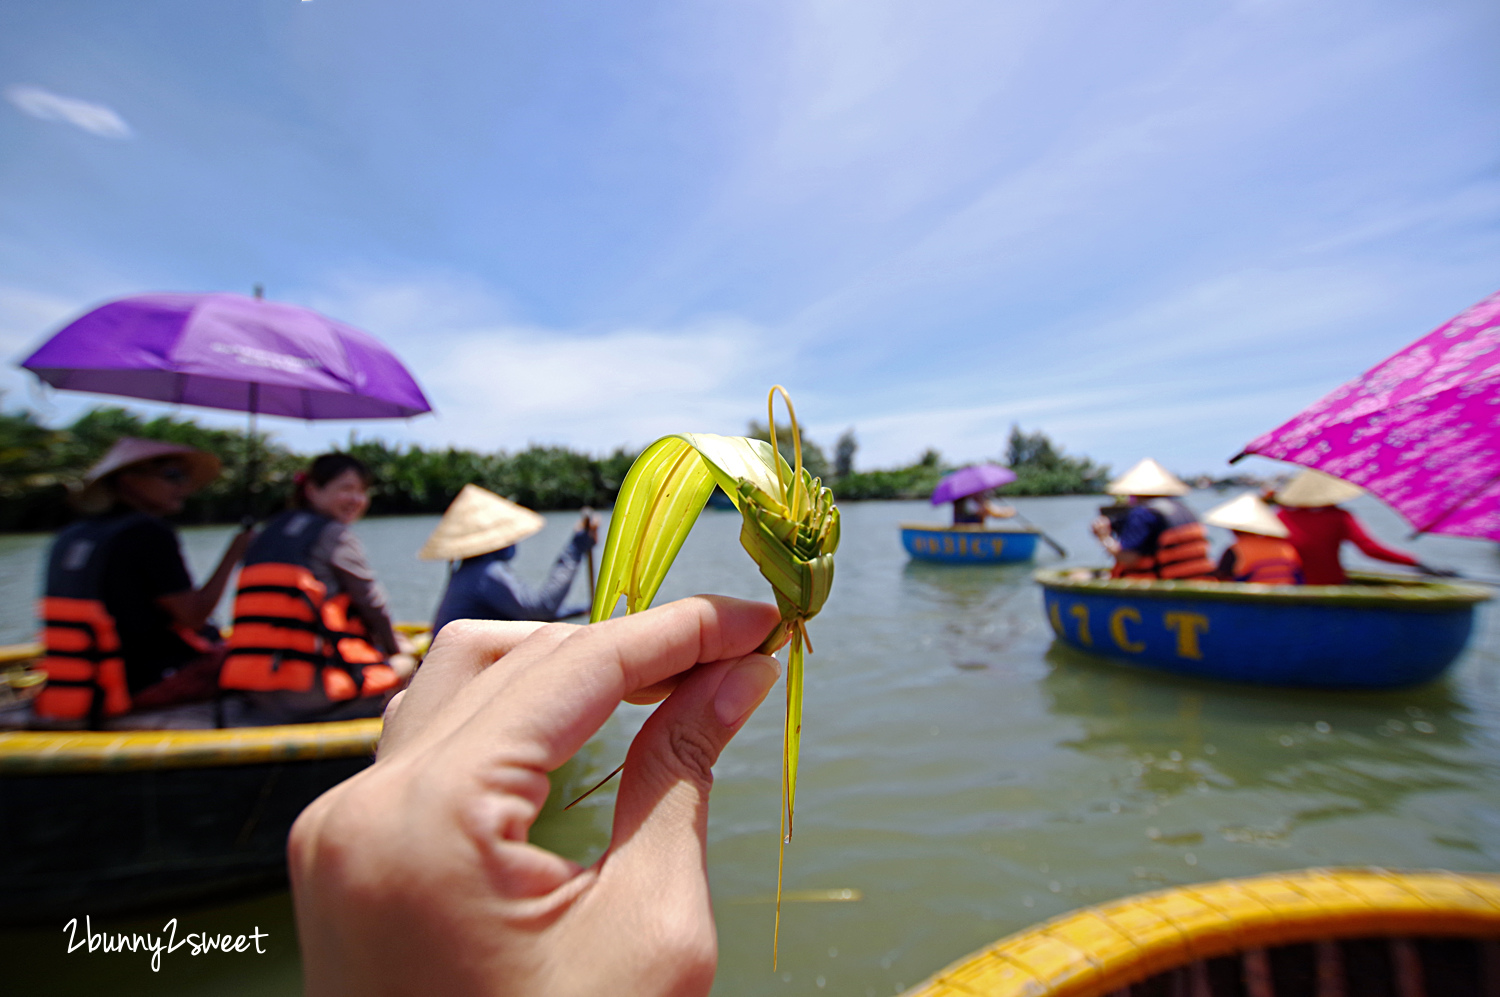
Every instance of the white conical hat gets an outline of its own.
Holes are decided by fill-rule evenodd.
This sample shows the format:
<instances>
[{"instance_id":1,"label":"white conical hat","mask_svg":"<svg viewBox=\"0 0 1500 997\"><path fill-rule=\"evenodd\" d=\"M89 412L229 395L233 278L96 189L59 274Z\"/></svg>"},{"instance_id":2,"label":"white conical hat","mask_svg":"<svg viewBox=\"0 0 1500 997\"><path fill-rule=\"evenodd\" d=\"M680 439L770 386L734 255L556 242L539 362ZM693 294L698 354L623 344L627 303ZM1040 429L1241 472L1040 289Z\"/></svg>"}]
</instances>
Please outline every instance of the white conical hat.
<instances>
[{"instance_id":1,"label":"white conical hat","mask_svg":"<svg viewBox=\"0 0 1500 997\"><path fill-rule=\"evenodd\" d=\"M1205 523L1237 531L1285 539L1289 534L1287 527L1279 520L1273 510L1253 492L1247 492L1230 501L1215 507L1204 516Z\"/></svg>"},{"instance_id":2,"label":"white conical hat","mask_svg":"<svg viewBox=\"0 0 1500 997\"><path fill-rule=\"evenodd\" d=\"M1184 483L1151 458L1142 460L1123 476L1110 483L1106 490L1110 495L1144 496L1178 496L1187 494L1191 489Z\"/></svg>"},{"instance_id":3,"label":"white conical hat","mask_svg":"<svg viewBox=\"0 0 1500 997\"><path fill-rule=\"evenodd\" d=\"M1364 494L1364 489L1351 483L1315 469L1304 469L1275 493L1275 499L1280 505L1296 507L1319 507L1336 505Z\"/></svg>"},{"instance_id":4,"label":"white conical hat","mask_svg":"<svg viewBox=\"0 0 1500 997\"><path fill-rule=\"evenodd\" d=\"M539 532L545 524L544 518L535 512L473 484L466 484L450 505L443 517L418 554L419 558L427 560L461 560L507 547Z\"/></svg>"}]
</instances>

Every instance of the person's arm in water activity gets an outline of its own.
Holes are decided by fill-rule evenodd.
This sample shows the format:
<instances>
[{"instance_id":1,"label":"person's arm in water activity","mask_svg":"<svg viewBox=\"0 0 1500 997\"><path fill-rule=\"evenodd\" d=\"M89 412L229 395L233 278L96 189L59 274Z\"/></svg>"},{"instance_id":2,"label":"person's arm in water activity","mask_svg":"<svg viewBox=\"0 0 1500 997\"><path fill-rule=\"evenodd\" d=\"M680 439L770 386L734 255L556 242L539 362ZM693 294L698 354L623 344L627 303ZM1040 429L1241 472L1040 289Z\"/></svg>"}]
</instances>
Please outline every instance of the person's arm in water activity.
<instances>
[{"instance_id":1,"label":"person's arm in water activity","mask_svg":"<svg viewBox=\"0 0 1500 997\"><path fill-rule=\"evenodd\" d=\"M1355 517L1344 509L1339 509L1345 538L1355 544L1361 552L1374 559L1407 566L1418 567L1419 563L1416 558L1402 552L1386 547L1368 535Z\"/></svg>"},{"instance_id":2,"label":"person's arm in water activity","mask_svg":"<svg viewBox=\"0 0 1500 997\"><path fill-rule=\"evenodd\" d=\"M255 534L253 529L246 528L232 538L213 574L201 587L159 596L157 602L171 615L174 626L190 631L197 631L205 625L223 596L234 567L239 563Z\"/></svg>"},{"instance_id":3,"label":"person's arm in water activity","mask_svg":"<svg viewBox=\"0 0 1500 997\"><path fill-rule=\"evenodd\" d=\"M706 869L706 837L712 764L777 680L778 663L754 651L780 618L772 605L716 597L696 597L588 627L458 620L444 628L413 682L389 706L375 764L316 799L295 822L289 842L289 865L308 997L431 993L452 997L609 994L630 997L702 997L711 987L718 953ZM629 748L615 806L612 840L603 857L586 869L528 842L529 832L550 790L547 775L578 751L623 702L648 703L663 700Z\"/></svg>"},{"instance_id":4,"label":"person's arm in water activity","mask_svg":"<svg viewBox=\"0 0 1500 997\"><path fill-rule=\"evenodd\" d=\"M573 536L553 563L547 579L541 587L534 589L508 569L503 562L496 562L490 566L483 597L493 608L497 618L549 622L588 612L590 607L582 604L566 607L561 606L571 587L583 557L596 544L598 521L591 516L583 516Z\"/></svg>"},{"instance_id":5,"label":"person's arm in water activity","mask_svg":"<svg viewBox=\"0 0 1500 997\"><path fill-rule=\"evenodd\" d=\"M1016 516L1016 510L1011 506L988 500L984 503L985 516L992 518L997 518L1004 519Z\"/></svg>"},{"instance_id":6,"label":"person's arm in water activity","mask_svg":"<svg viewBox=\"0 0 1500 997\"><path fill-rule=\"evenodd\" d=\"M1109 519L1100 515L1091 524L1093 532L1099 540L1102 547L1114 558L1117 565L1122 569L1129 570L1144 559L1144 555L1135 550L1127 549L1115 535Z\"/></svg>"}]
</instances>

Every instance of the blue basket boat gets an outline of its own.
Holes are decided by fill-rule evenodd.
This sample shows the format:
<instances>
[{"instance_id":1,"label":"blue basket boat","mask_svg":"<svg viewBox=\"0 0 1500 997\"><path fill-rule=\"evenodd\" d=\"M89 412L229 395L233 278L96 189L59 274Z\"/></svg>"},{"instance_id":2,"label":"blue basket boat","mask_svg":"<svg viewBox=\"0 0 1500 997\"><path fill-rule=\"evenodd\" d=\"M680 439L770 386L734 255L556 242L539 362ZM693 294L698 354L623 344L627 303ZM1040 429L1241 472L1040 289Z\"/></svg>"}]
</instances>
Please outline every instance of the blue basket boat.
<instances>
[{"instance_id":1,"label":"blue basket boat","mask_svg":"<svg viewBox=\"0 0 1500 997\"><path fill-rule=\"evenodd\" d=\"M1129 663L1197 677L1280 686L1326 688L1397 688L1434 680L1457 658L1470 637L1475 606L1491 598L1490 592L1477 586L1361 575L1354 584L1339 586L1273 586L1238 583L1109 579L1102 571L1040 570L1034 576L1043 588L1046 615L1058 639L1073 647Z\"/></svg>"},{"instance_id":2,"label":"blue basket boat","mask_svg":"<svg viewBox=\"0 0 1500 997\"><path fill-rule=\"evenodd\" d=\"M994 530L968 525L940 526L917 524L901 524L902 545L914 559L933 562L975 564L1017 563L1031 560L1035 554L1039 533L1031 530Z\"/></svg>"}]
</instances>

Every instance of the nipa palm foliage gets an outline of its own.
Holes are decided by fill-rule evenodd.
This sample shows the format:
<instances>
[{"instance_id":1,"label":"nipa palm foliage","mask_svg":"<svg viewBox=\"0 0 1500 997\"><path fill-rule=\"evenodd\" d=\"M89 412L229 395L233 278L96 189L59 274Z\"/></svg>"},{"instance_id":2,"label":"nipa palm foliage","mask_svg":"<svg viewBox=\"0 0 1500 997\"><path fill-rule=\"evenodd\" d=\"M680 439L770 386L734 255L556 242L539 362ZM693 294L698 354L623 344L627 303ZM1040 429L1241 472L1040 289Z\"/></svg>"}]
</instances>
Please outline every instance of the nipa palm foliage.
<instances>
[{"instance_id":1,"label":"nipa palm foliage","mask_svg":"<svg viewBox=\"0 0 1500 997\"><path fill-rule=\"evenodd\" d=\"M716 485L726 493L743 517L740 540L773 590L782 618L759 650L770 654L789 644L786 672L787 697L783 755L781 826L773 964L779 941L779 918L784 848L792 833L802 715L804 649L811 651L805 624L822 609L833 583L833 556L839 541L839 513L830 490L802 466L801 443L790 399L784 389L775 385L767 397L771 441L706 434L676 434L659 439L637 458L622 486L612 514L590 621L608 618L622 596L629 614L649 608L670 566ZM795 466L789 466L776 448L774 402L779 392L790 414Z\"/></svg>"}]
</instances>

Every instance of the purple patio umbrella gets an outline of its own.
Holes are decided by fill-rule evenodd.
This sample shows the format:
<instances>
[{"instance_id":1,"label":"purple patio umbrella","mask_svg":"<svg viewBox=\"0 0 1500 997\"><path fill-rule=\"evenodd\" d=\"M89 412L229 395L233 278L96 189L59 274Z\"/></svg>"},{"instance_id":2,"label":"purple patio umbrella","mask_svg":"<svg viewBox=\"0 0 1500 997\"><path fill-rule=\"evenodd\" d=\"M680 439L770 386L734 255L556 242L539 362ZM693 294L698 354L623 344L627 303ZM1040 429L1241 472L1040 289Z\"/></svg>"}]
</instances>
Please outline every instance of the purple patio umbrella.
<instances>
[{"instance_id":1,"label":"purple patio umbrella","mask_svg":"<svg viewBox=\"0 0 1500 997\"><path fill-rule=\"evenodd\" d=\"M98 307L63 328L20 365L56 388L146 399L155 401L312 420L341 420L408 417L431 411L430 405L403 364L372 336L305 308L227 293L193 294L160 293L127 298Z\"/></svg>"},{"instance_id":2,"label":"purple patio umbrella","mask_svg":"<svg viewBox=\"0 0 1500 997\"><path fill-rule=\"evenodd\" d=\"M931 497L931 504L937 505L956 500L1011 483L1016 480L1016 474L1009 469L993 464L986 463L966 467L945 476L936 487Z\"/></svg>"},{"instance_id":3,"label":"purple patio umbrella","mask_svg":"<svg viewBox=\"0 0 1500 997\"><path fill-rule=\"evenodd\" d=\"M1318 469L1361 486L1396 508L1417 531L1500 540L1500 296L1497 292L1357 378L1346 383L1285 424L1249 443L1237 458L1257 454Z\"/></svg>"},{"instance_id":4,"label":"purple patio umbrella","mask_svg":"<svg viewBox=\"0 0 1500 997\"><path fill-rule=\"evenodd\" d=\"M129 297L100 306L65 326L20 365L56 388L249 413L250 420L249 457L245 469L245 499L247 515L253 504L251 481L260 455L255 440L255 418L261 414L313 420L344 420L410 417L431 411L431 406L404 365L372 336L302 307L262 300L258 286L255 299L228 293L189 294L165 293Z\"/></svg>"}]
</instances>

